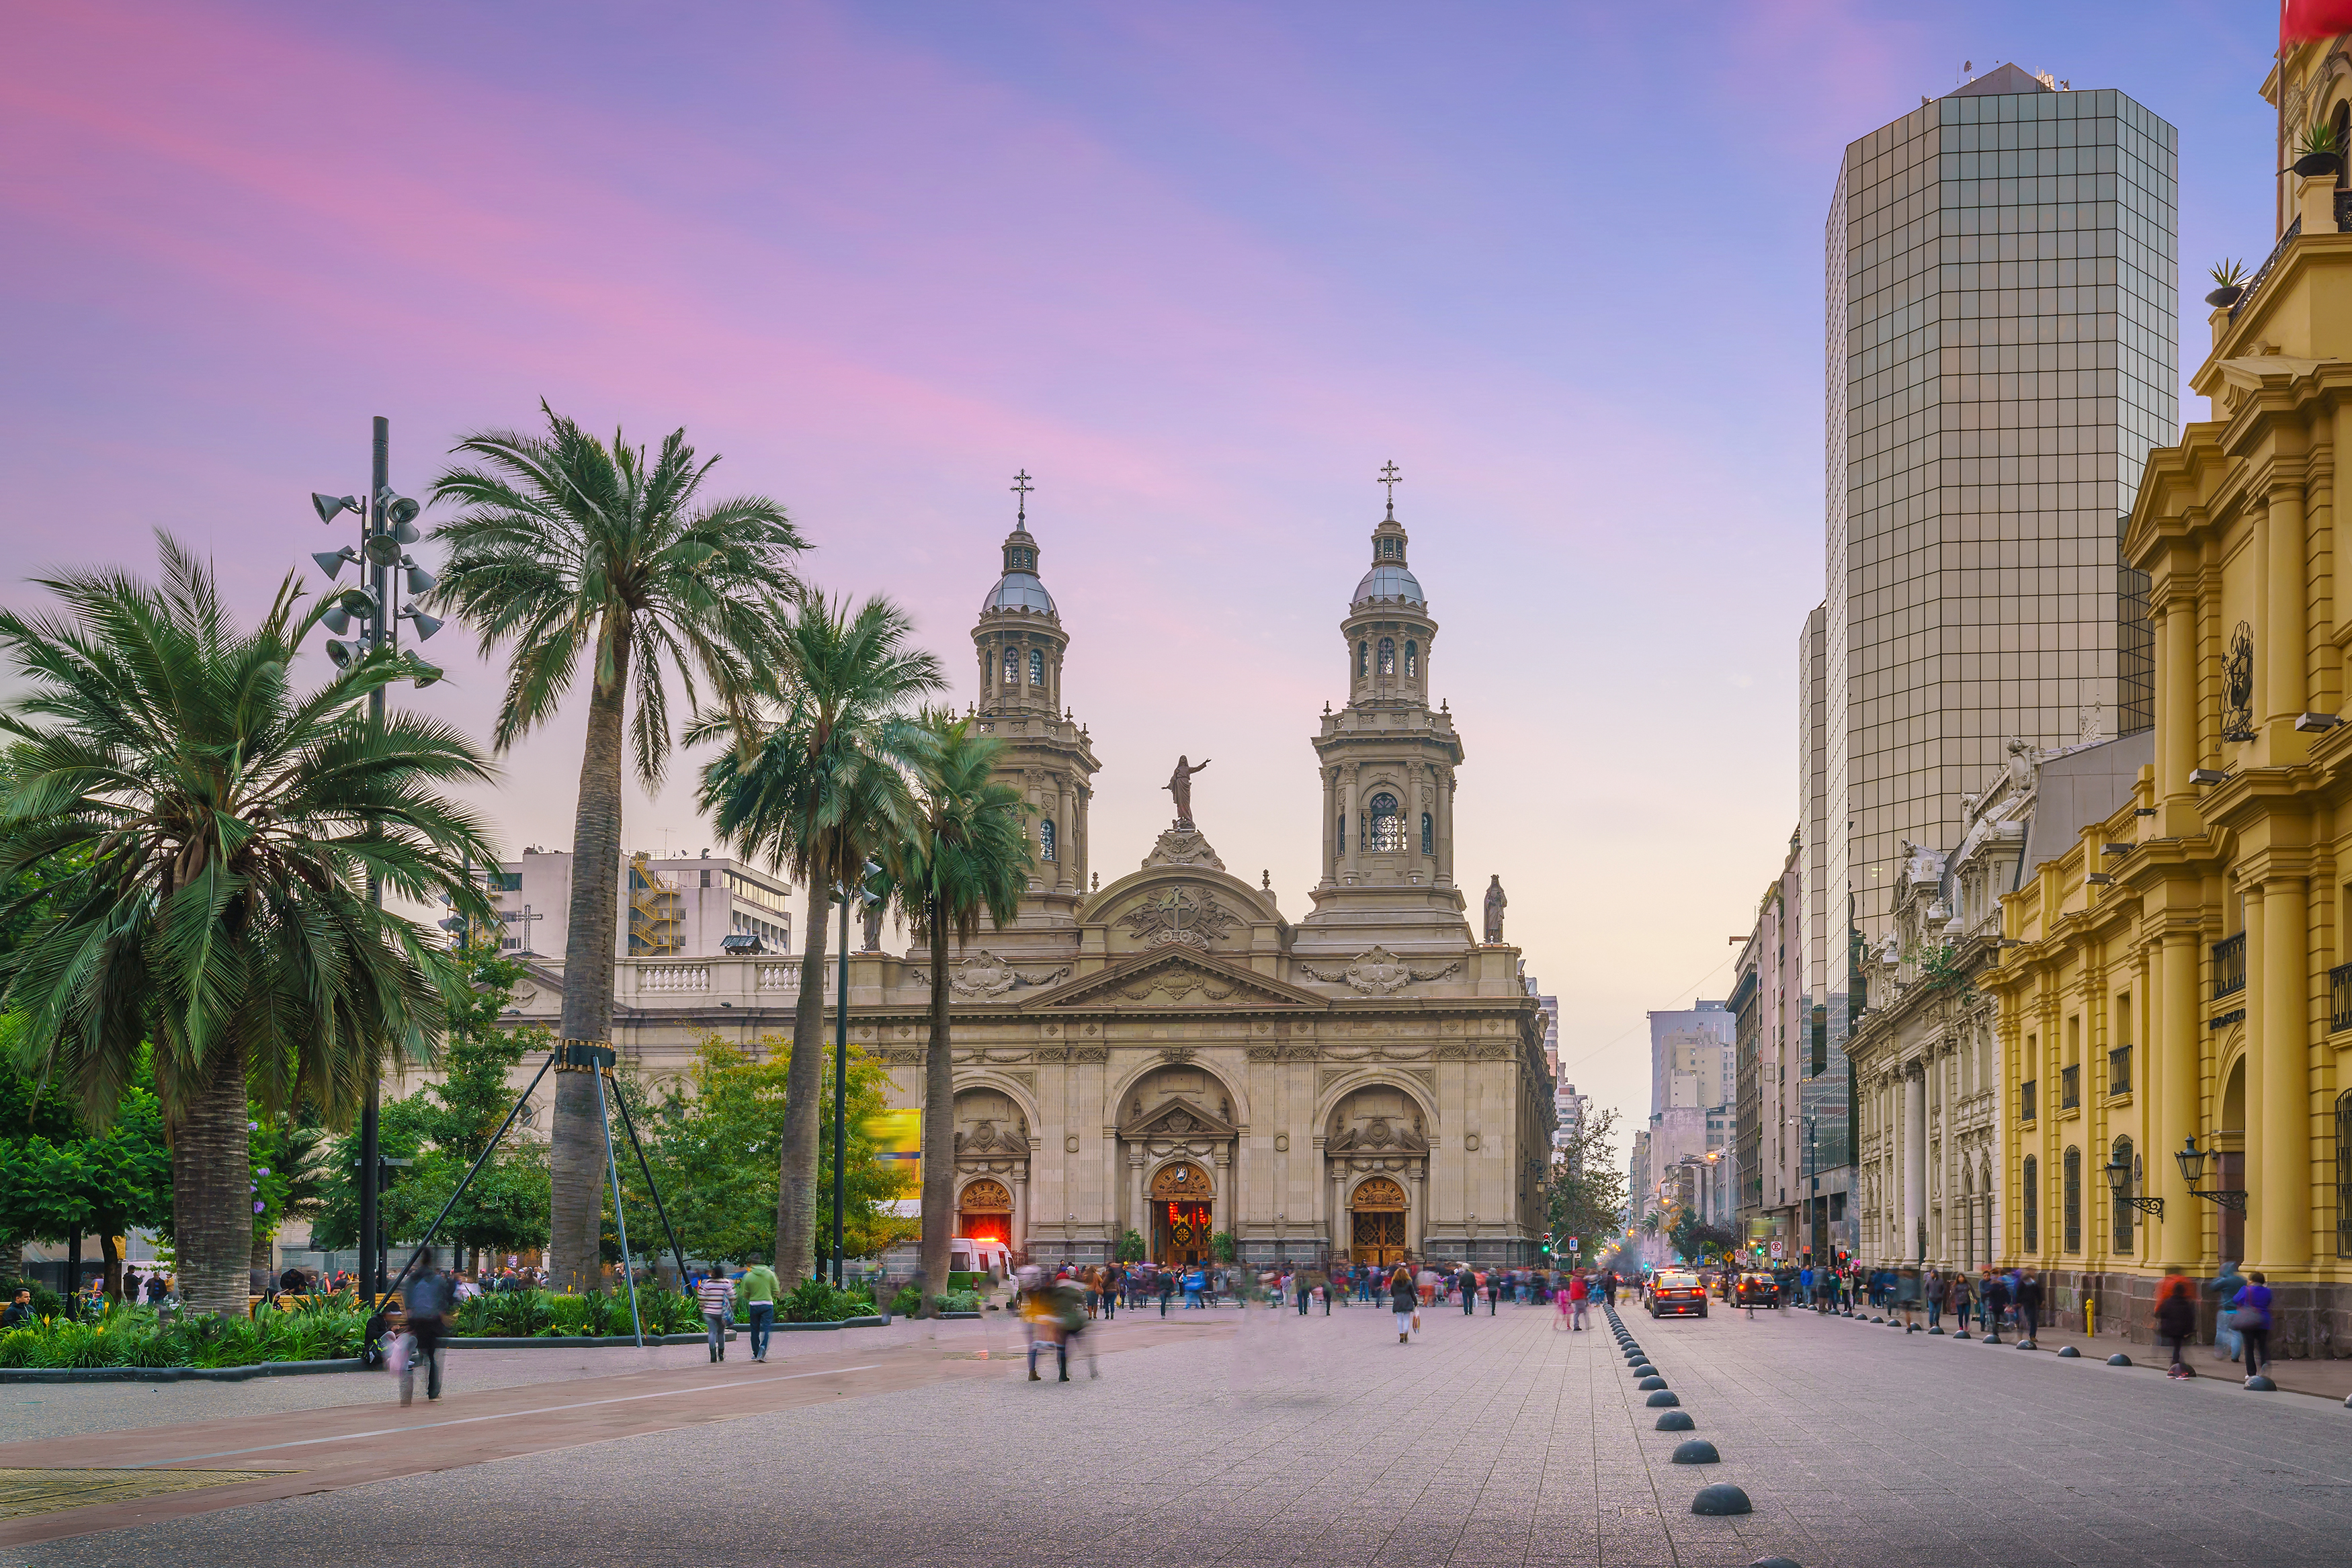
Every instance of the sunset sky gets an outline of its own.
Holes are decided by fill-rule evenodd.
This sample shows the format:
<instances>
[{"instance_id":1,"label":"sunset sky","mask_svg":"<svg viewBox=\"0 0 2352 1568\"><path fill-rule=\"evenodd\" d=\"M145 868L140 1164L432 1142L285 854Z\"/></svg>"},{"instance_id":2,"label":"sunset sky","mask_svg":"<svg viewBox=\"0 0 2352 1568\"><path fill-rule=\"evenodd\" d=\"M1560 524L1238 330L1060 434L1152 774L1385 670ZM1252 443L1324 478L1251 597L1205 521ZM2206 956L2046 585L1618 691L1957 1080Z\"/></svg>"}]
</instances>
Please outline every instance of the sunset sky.
<instances>
[{"instance_id":1,"label":"sunset sky","mask_svg":"<svg viewBox=\"0 0 2352 1568\"><path fill-rule=\"evenodd\" d=\"M540 403L646 443L680 425L719 465L716 487L776 497L815 544L804 570L828 590L898 596L971 698L972 623L1025 466L1044 575L1073 638L1066 686L1103 760L1091 841L1105 882L1134 867L1169 816L1160 785L1179 751L1214 761L1194 783L1197 819L1227 863L1303 916L1318 856L1314 718L1346 690L1338 622L1368 558L1382 462L1401 465L1398 509L1440 627L1431 669L1464 734L1459 872L1474 892L1498 871L1512 898L1508 935L1562 1007L1563 1076L1638 1120L1648 1109L1643 1011L1716 995L1796 821L1796 633L1822 591L1822 224L1842 146L2000 59L2133 95L2180 128L2184 351L2202 340L2204 269L2270 250L2269 7L2249 4L2027 5L751 4L36 5L15 0L0 98L0 598L27 603L39 568L108 561L152 571L157 527L208 549L247 604L311 552L348 541L316 523L306 493L365 487L370 415L391 417L395 486L422 494L460 434L533 422ZM490 806L507 843L569 847L581 714L512 752ZM486 735L499 683L455 627L429 648L453 676L416 702ZM631 794L625 843L661 854L712 843L687 800L688 758L663 795Z\"/></svg>"}]
</instances>

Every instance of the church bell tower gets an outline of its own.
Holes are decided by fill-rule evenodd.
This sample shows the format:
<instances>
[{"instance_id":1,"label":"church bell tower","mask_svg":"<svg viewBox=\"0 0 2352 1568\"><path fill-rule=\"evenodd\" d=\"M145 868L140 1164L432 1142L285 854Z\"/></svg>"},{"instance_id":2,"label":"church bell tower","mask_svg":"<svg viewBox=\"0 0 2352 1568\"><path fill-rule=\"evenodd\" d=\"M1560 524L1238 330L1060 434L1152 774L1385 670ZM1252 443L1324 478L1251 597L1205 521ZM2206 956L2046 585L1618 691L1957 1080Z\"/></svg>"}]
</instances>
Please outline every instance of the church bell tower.
<instances>
[{"instance_id":1,"label":"church bell tower","mask_svg":"<svg viewBox=\"0 0 2352 1568\"><path fill-rule=\"evenodd\" d=\"M1068 637L1039 574L1040 546L1025 526L1025 499L1033 487L1024 470L1012 487L1019 497L1015 528L1003 541L1002 574L983 602L972 636L978 659L979 686L974 709L976 728L1004 739L994 778L1016 789L1034 809L1029 827L1036 863L1017 924L1075 926L1076 907L1086 895L1088 855L1087 814L1092 778L1099 768L1085 726L1076 722L1063 700L1062 678Z\"/></svg>"},{"instance_id":2,"label":"church bell tower","mask_svg":"<svg viewBox=\"0 0 2352 1568\"><path fill-rule=\"evenodd\" d=\"M1314 745L1321 765L1323 797L1321 876L1311 896L1315 906L1297 929L1297 953L1353 954L1378 938L1399 953L1459 951L1472 941L1454 873L1454 774L1465 755L1449 711L1429 706L1433 643L1438 628L1407 557L1408 534L1394 514L1395 465L1389 464L1381 478L1390 488L1385 515L1370 534L1371 559L1340 622L1349 697L1341 712L1326 712Z\"/></svg>"}]
</instances>

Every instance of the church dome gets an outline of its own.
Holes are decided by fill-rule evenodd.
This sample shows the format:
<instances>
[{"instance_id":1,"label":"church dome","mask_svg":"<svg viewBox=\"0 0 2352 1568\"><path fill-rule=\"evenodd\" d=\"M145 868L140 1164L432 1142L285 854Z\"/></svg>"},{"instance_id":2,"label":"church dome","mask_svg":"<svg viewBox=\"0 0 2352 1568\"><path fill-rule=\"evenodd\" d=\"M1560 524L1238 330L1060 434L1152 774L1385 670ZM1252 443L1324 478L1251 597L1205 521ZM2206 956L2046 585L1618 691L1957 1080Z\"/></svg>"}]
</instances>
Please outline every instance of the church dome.
<instances>
[{"instance_id":1,"label":"church dome","mask_svg":"<svg viewBox=\"0 0 2352 1568\"><path fill-rule=\"evenodd\" d=\"M1402 564L1376 564L1357 584L1351 603L1357 605L1374 600L1398 600L1425 607L1426 602L1423 589L1412 572Z\"/></svg>"},{"instance_id":2,"label":"church dome","mask_svg":"<svg viewBox=\"0 0 2352 1568\"><path fill-rule=\"evenodd\" d=\"M1037 576L1028 571L1009 570L1004 573L987 596L982 607L983 612L998 611L1027 611L1051 614L1056 612L1054 601Z\"/></svg>"}]
</instances>

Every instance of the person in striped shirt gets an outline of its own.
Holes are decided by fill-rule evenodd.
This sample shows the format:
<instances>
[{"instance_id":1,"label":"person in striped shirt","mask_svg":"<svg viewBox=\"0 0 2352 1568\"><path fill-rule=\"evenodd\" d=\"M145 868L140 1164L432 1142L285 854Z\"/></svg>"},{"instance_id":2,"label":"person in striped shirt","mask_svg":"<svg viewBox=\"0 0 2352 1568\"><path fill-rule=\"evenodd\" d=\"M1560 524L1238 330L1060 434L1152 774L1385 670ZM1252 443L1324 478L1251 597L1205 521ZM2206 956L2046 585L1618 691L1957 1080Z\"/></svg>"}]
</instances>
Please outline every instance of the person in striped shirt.
<instances>
[{"instance_id":1,"label":"person in striped shirt","mask_svg":"<svg viewBox=\"0 0 2352 1568\"><path fill-rule=\"evenodd\" d=\"M734 1291L733 1281L715 1268L701 1282L697 1291L698 1301L709 1329L709 1359L714 1364L723 1362L727 1327L731 1317Z\"/></svg>"}]
</instances>

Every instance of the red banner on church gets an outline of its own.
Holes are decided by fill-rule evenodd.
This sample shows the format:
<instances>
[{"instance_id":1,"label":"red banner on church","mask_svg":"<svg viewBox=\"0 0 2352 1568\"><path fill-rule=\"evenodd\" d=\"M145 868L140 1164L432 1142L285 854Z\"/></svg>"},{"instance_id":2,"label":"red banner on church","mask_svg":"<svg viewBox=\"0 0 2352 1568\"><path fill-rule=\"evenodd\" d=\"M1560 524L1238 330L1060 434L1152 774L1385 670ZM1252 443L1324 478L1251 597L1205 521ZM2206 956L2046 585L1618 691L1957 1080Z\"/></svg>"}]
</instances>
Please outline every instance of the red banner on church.
<instances>
[{"instance_id":1,"label":"red banner on church","mask_svg":"<svg viewBox=\"0 0 2352 1568\"><path fill-rule=\"evenodd\" d=\"M2280 39L2282 52L2298 43L2333 37L2352 31L2352 0L2283 0Z\"/></svg>"}]
</instances>

